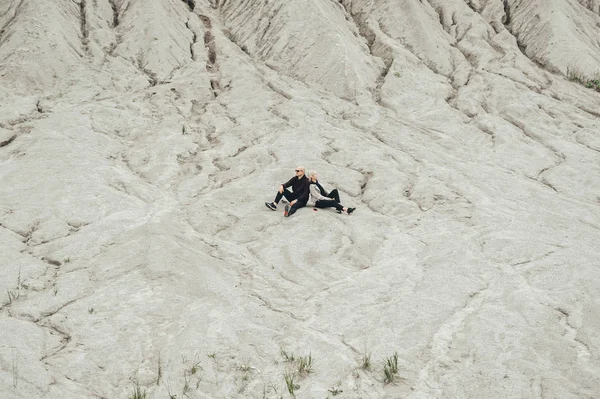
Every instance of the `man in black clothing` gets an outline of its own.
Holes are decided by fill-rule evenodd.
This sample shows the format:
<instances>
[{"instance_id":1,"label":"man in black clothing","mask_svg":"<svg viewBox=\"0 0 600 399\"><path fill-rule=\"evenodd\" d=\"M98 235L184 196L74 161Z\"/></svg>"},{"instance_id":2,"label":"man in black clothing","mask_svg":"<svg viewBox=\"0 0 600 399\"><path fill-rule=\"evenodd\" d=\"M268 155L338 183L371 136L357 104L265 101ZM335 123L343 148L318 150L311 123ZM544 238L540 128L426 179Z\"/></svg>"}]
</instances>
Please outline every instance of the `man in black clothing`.
<instances>
[{"instance_id":1,"label":"man in black clothing","mask_svg":"<svg viewBox=\"0 0 600 399\"><path fill-rule=\"evenodd\" d=\"M276 211L279 202L284 196L289 202L289 206L286 205L284 216L290 216L296 212L296 210L305 206L309 197L309 191L310 181L305 175L305 168L300 166L295 169L295 176L285 183L280 185L278 192L273 202L266 202L265 205L271 210ZM291 187L292 191L287 190Z\"/></svg>"}]
</instances>

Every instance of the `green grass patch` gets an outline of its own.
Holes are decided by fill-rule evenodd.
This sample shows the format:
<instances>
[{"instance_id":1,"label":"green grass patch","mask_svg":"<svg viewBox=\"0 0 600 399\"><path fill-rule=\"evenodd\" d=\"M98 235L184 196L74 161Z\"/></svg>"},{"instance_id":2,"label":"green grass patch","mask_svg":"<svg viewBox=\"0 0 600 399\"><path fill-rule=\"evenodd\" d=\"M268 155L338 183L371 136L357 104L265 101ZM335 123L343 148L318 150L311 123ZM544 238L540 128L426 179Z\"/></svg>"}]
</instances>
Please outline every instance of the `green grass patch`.
<instances>
[{"instance_id":1,"label":"green grass patch","mask_svg":"<svg viewBox=\"0 0 600 399\"><path fill-rule=\"evenodd\" d=\"M398 372L398 356L396 351L391 357L387 358L384 362L384 366L383 370L384 374L384 382L387 384L393 382Z\"/></svg>"},{"instance_id":2,"label":"green grass patch","mask_svg":"<svg viewBox=\"0 0 600 399\"><path fill-rule=\"evenodd\" d=\"M139 385L139 383L136 383L136 385L133 390L132 394L129 397L128 395L128 399L146 399L147 394L145 388L143 391L142 389Z\"/></svg>"},{"instance_id":3,"label":"green grass patch","mask_svg":"<svg viewBox=\"0 0 600 399\"><path fill-rule=\"evenodd\" d=\"M312 354L307 355L309 356L303 357L299 357L298 362L298 374L301 376L305 376L310 373L313 372L313 361Z\"/></svg>"},{"instance_id":4,"label":"green grass patch","mask_svg":"<svg viewBox=\"0 0 600 399\"><path fill-rule=\"evenodd\" d=\"M589 89L593 89L600 92L600 72L596 73L595 77L591 78L582 73L580 69L576 67L568 67L566 76L569 81L571 81L582 84L585 87Z\"/></svg>"},{"instance_id":5,"label":"green grass patch","mask_svg":"<svg viewBox=\"0 0 600 399\"><path fill-rule=\"evenodd\" d=\"M286 372L285 371L284 376L285 383L289 393L293 397L295 397L295 391L301 388L300 387L296 382L295 379L296 378L296 374L292 372Z\"/></svg>"}]
</instances>

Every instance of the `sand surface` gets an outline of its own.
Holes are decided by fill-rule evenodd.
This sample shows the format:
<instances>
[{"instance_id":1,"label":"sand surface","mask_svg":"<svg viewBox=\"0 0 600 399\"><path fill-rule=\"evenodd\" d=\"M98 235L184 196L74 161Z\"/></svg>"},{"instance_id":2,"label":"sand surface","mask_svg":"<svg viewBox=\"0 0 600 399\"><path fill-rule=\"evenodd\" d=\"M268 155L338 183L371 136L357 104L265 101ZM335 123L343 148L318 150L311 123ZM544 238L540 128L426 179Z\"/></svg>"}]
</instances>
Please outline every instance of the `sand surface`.
<instances>
[{"instance_id":1,"label":"sand surface","mask_svg":"<svg viewBox=\"0 0 600 399\"><path fill-rule=\"evenodd\" d=\"M136 386L150 398L221 398L599 398L600 391L600 93L568 78L589 82L600 75L600 4L599 0L198 0L193 10L182 0L0 0L0 399L130 398ZM344 205L358 208L351 216L324 209L304 208L288 219L264 206L298 165L317 170L326 189L338 188ZM398 369L391 381L385 379L384 362L396 353ZM300 372L300 363L312 357L312 372ZM293 394L286 386L285 375L294 378Z\"/></svg>"}]
</instances>

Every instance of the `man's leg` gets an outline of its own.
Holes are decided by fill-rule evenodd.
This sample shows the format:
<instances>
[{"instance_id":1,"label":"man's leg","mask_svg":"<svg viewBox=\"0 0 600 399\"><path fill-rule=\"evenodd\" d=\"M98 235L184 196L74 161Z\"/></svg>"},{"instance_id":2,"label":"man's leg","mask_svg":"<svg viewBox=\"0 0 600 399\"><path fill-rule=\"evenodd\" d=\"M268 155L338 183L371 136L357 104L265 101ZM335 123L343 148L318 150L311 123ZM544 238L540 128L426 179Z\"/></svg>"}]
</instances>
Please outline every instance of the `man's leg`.
<instances>
[{"instance_id":1,"label":"man's leg","mask_svg":"<svg viewBox=\"0 0 600 399\"><path fill-rule=\"evenodd\" d=\"M334 200L338 203L340 203L340 197L337 189L333 189L329 194L328 197L333 199Z\"/></svg>"},{"instance_id":2,"label":"man's leg","mask_svg":"<svg viewBox=\"0 0 600 399\"><path fill-rule=\"evenodd\" d=\"M319 200L315 202L315 207L320 208L324 208L335 207L337 211L341 211L343 210L343 206L334 200Z\"/></svg>"},{"instance_id":3,"label":"man's leg","mask_svg":"<svg viewBox=\"0 0 600 399\"><path fill-rule=\"evenodd\" d=\"M284 189L283 193L277 192L275 199L273 202L266 202L265 205L270 209L274 211L278 210L277 209L277 205L284 195L289 202L291 197L295 198L294 193L293 193L286 189Z\"/></svg>"},{"instance_id":4,"label":"man's leg","mask_svg":"<svg viewBox=\"0 0 600 399\"><path fill-rule=\"evenodd\" d=\"M292 205L290 209L289 208L288 216L290 216L293 214L299 209L306 206L306 203L304 202L297 202L293 205Z\"/></svg>"},{"instance_id":5,"label":"man's leg","mask_svg":"<svg viewBox=\"0 0 600 399\"><path fill-rule=\"evenodd\" d=\"M286 199L290 202L298 198L298 195L295 193L291 192L287 190L285 190L283 195L284 195Z\"/></svg>"},{"instance_id":6,"label":"man's leg","mask_svg":"<svg viewBox=\"0 0 600 399\"><path fill-rule=\"evenodd\" d=\"M283 193L277 192L277 194L274 201L274 204L277 205L282 198L283 197L285 197L289 202L297 197L290 191L286 188L287 189L284 189Z\"/></svg>"}]
</instances>

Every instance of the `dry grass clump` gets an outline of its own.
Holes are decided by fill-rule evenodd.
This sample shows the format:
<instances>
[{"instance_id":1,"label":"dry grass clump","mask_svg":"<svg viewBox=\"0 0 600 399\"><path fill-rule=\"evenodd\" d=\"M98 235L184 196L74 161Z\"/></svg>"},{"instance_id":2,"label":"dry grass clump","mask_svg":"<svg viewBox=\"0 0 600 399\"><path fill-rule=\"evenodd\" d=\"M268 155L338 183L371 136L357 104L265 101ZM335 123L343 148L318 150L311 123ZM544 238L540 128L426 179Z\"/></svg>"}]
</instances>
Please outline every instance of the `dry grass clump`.
<instances>
[{"instance_id":1,"label":"dry grass clump","mask_svg":"<svg viewBox=\"0 0 600 399\"><path fill-rule=\"evenodd\" d=\"M398 355L396 351L393 355L385 360L383 369L384 375L384 383L388 384L394 381L395 378L398 373Z\"/></svg>"},{"instance_id":2,"label":"dry grass clump","mask_svg":"<svg viewBox=\"0 0 600 399\"><path fill-rule=\"evenodd\" d=\"M128 399L146 399L146 394L147 396L146 390L142 390L138 383L136 383L136 385L134 388L133 392L129 397L128 395Z\"/></svg>"},{"instance_id":3,"label":"dry grass clump","mask_svg":"<svg viewBox=\"0 0 600 399\"><path fill-rule=\"evenodd\" d=\"M303 357L299 357L298 360L298 374L302 377L307 375L312 372L313 372L312 366L313 362L312 354L307 355L309 356Z\"/></svg>"},{"instance_id":4,"label":"dry grass clump","mask_svg":"<svg viewBox=\"0 0 600 399\"><path fill-rule=\"evenodd\" d=\"M293 397L295 397L295 391L301 388L300 387L296 382L295 379L296 377L296 373L292 372L285 372L284 374L284 378L289 394Z\"/></svg>"},{"instance_id":5,"label":"dry grass clump","mask_svg":"<svg viewBox=\"0 0 600 399\"><path fill-rule=\"evenodd\" d=\"M284 361L291 364L284 373L284 380L289 394L294 398L296 391L300 389L300 385L296 382L301 379L313 372L313 363L314 359L311 352L308 356L296 356L292 353L288 352L284 349L280 347L280 353ZM295 367L291 370L290 366Z\"/></svg>"},{"instance_id":6,"label":"dry grass clump","mask_svg":"<svg viewBox=\"0 0 600 399\"><path fill-rule=\"evenodd\" d=\"M280 346L280 353L283 358L285 362L290 362L290 363L295 361L295 357L293 353L289 353L282 348Z\"/></svg>"},{"instance_id":7,"label":"dry grass clump","mask_svg":"<svg viewBox=\"0 0 600 399\"><path fill-rule=\"evenodd\" d=\"M593 89L600 92L600 72L598 72L594 78L590 78L582 73L580 69L575 67L567 67L567 79L571 81L577 82L583 85L587 88Z\"/></svg>"},{"instance_id":8,"label":"dry grass clump","mask_svg":"<svg viewBox=\"0 0 600 399\"><path fill-rule=\"evenodd\" d=\"M372 367L371 358L371 353L367 353L363 355L361 365L361 369L365 371L370 371Z\"/></svg>"}]
</instances>

